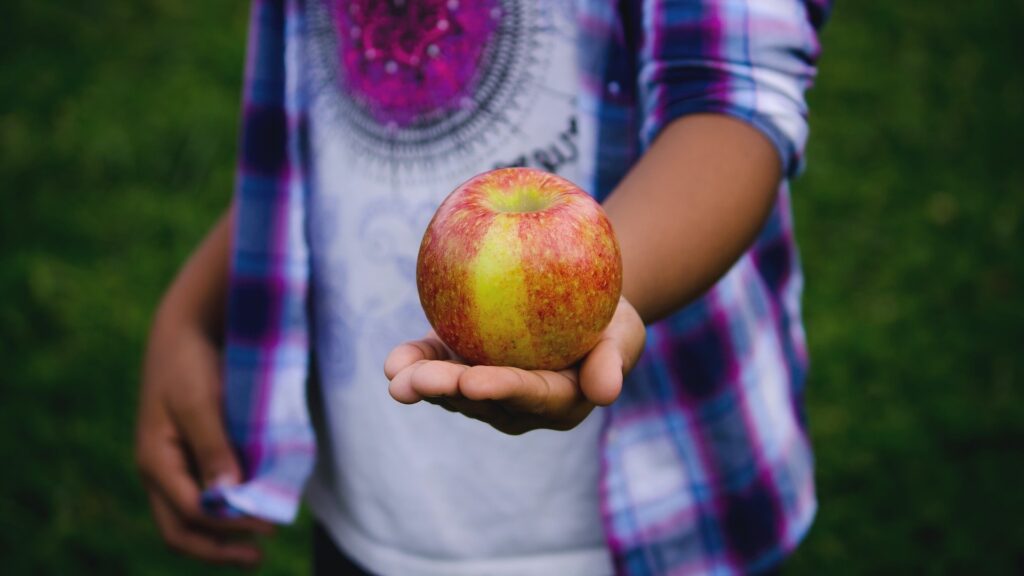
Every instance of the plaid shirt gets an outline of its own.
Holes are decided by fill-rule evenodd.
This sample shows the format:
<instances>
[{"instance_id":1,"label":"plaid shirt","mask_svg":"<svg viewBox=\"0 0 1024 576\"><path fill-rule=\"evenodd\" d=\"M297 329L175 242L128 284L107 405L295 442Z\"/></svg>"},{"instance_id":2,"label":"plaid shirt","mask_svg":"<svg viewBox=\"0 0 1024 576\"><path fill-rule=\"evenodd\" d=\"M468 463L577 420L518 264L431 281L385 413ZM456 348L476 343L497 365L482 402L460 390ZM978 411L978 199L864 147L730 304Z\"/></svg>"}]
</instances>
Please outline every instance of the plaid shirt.
<instances>
[{"instance_id":1,"label":"plaid shirt","mask_svg":"<svg viewBox=\"0 0 1024 576\"><path fill-rule=\"evenodd\" d=\"M608 541L618 572L626 574L734 574L771 567L796 546L810 526L816 509L812 457L801 400L808 359L800 313L802 281L791 216L788 184L783 181L776 206L752 247L705 296L672 316L649 327L647 347L618 401L606 411L608 420L602 443L602 507ZM227 424L249 481L205 494L207 508L227 514L246 513L282 522L292 521L315 458L315 438L305 402L310 365L309 251L305 229L307 183L307 95L300 70L305 19L304 0L254 0L247 62L229 303L224 400ZM587 160L594 179L583 184L601 200L613 189L660 131L673 120L688 113L715 112L742 119L763 132L776 145L787 177L800 172L807 129L804 93L814 79L818 31L828 13L830 0L579 0L583 88L578 103L599 118L597 155Z\"/></svg>"}]
</instances>

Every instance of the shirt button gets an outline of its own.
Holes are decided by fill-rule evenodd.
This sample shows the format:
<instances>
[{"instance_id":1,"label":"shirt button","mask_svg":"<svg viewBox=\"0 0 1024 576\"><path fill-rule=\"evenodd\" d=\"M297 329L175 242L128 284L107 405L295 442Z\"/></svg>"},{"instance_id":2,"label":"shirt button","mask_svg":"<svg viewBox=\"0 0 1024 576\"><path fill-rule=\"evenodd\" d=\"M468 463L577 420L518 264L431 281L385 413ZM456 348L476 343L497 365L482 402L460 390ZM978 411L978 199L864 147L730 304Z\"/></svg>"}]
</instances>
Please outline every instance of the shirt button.
<instances>
[{"instance_id":1,"label":"shirt button","mask_svg":"<svg viewBox=\"0 0 1024 576\"><path fill-rule=\"evenodd\" d=\"M607 89L609 93L615 96L619 95L621 91L621 87L619 83L615 81L610 81L607 86Z\"/></svg>"}]
</instances>

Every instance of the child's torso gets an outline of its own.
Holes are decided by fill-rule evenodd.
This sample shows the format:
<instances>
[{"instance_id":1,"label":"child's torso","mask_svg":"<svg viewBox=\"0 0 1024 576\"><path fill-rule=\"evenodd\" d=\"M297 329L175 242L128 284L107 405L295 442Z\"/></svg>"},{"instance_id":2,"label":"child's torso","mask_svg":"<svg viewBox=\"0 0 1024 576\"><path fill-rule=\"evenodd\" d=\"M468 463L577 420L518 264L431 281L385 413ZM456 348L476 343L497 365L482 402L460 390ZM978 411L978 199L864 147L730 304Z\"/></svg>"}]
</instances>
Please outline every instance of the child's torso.
<instances>
[{"instance_id":1,"label":"child's torso","mask_svg":"<svg viewBox=\"0 0 1024 576\"><path fill-rule=\"evenodd\" d=\"M309 491L315 510L349 554L382 573L611 573L598 510L600 411L569 433L539 432L508 438L476 421L428 405L402 406L388 396L382 366L386 353L399 342L422 336L429 328L419 304L415 281L415 262L422 232L443 196L474 174L502 165L531 165L580 181L580 160L593 136L593 119L577 111L576 22L570 0L439 0L343 1L311 0L307 4L306 77L309 83L312 191L308 208L309 237L312 251L315 343L322 396L321 455L334 466L320 466Z\"/></svg>"}]
</instances>

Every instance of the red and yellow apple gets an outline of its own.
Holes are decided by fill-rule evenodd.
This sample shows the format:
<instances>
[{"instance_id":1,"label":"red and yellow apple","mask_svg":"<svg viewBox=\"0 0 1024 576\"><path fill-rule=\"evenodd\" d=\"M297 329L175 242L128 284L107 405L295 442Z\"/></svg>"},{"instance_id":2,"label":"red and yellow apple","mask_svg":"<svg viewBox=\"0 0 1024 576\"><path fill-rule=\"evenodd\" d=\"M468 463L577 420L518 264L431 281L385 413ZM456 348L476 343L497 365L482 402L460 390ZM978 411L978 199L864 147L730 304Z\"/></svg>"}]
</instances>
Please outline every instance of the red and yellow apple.
<instances>
[{"instance_id":1,"label":"red and yellow apple","mask_svg":"<svg viewBox=\"0 0 1024 576\"><path fill-rule=\"evenodd\" d=\"M441 204L425 232L417 261L417 283L421 304L436 333L447 346L471 364L514 366L526 369L562 369L576 362L594 347L617 307L623 281L620 251L609 220L598 203L571 182L555 175L530 168L505 168L481 174L460 185Z\"/></svg>"}]
</instances>

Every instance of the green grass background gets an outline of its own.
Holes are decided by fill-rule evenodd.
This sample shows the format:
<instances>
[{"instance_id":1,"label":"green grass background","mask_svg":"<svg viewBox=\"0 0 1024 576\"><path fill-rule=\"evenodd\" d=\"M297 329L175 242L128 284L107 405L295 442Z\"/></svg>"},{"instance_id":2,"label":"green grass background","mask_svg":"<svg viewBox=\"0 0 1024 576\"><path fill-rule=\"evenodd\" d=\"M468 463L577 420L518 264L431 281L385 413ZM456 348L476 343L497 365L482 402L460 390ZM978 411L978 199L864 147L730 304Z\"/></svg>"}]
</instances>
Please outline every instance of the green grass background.
<instances>
[{"instance_id":1,"label":"green grass background","mask_svg":"<svg viewBox=\"0 0 1024 576\"><path fill-rule=\"evenodd\" d=\"M841 0L823 37L826 50L818 85L811 95L812 127L808 172L796 185L796 212L807 277L806 319L813 359L808 397L822 509L809 538L790 563L790 574L1024 574L1024 258L1024 35L1024 1L949 2ZM4 4L0 61L0 450L0 557L8 574L137 574L216 573L168 553L157 538L130 457L141 351L150 313L177 267L228 201L232 184L247 3L168 0L53 2L10 0ZM270 542L264 574L300 574L308 571L306 520Z\"/></svg>"}]
</instances>

